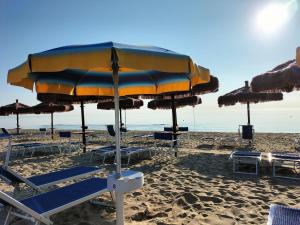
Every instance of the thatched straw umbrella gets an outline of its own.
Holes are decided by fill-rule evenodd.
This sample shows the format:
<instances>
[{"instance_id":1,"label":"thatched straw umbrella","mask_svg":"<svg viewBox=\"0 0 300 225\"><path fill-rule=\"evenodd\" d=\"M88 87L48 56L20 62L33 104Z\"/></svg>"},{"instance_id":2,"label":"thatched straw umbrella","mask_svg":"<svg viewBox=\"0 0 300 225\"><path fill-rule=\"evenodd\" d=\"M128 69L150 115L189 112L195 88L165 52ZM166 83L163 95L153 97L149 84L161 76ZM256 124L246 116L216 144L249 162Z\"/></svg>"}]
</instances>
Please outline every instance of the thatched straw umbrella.
<instances>
[{"instance_id":1,"label":"thatched straw umbrella","mask_svg":"<svg viewBox=\"0 0 300 225\"><path fill-rule=\"evenodd\" d=\"M300 89L300 49L298 46L296 56L296 60L290 60L284 63L279 65L273 69L269 71L262 74L256 76L252 79L251 86L252 90L256 92L260 92L264 91L271 92L276 92L280 91L289 92Z\"/></svg>"},{"instance_id":2,"label":"thatched straw umbrella","mask_svg":"<svg viewBox=\"0 0 300 225\"><path fill-rule=\"evenodd\" d=\"M87 103L96 103L100 100L107 99L113 99L110 97L88 96L74 96L62 94L44 93L40 93L37 95L37 99L42 102L48 103L63 104L80 104L81 112L81 117L82 127L81 125L82 131L82 135L83 151L85 154L86 150L86 137L85 132L87 127L86 127L85 123L84 104Z\"/></svg>"},{"instance_id":3,"label":"thatched straw umbrella","mask_svg":"<svg viewBox=\"0 0 300 225\"><path fill-rule=\"evenodd\" d=\"M130 109L138 109L143 106L143 102L141 99L126 97L122 97L124 98L120 98L119 102L120 118L120 129L122 130L123 125L122 120L122 108L123 110ZM103 100L99 100L99 101L97 105L97 109L107 110L111 110L115 109L114 99L105 99ZM125 119L126 121L126 118Z\"/></svg>"},{"instance_id":4,"label":"thatched straw umbrella","mask_svg":"<svg viewBox=\"0 0 300 225\"><path fill-rule=\"evenodd\" d=\"M191 96L179 98L174 98L174 96L173 95L171 99L156 99L149 102L148 103L148 108L155 110L158 109L171 109L172 111L172 122L173 132L175 140L174 144L176 147L177 143L177 137L176 132L178 131L177 116L176 109L179 108L187 106L195 106L202 103L201 98L198 96ZM177 156L177 153L175 153L175 156Z\"/></svg>"},{"instance_id":5,"label":"thatched straw umbrella","mask_svg":"<svg viewBox=\"0 0 300 225\"><path fill-rule=\"evenodd\" d=\"M250 125L250 103L254 103L272 101L278 101L283 99L283 94L281 93L262 93L252 92L249 86L248 81L245 81L245 86L241 88L237 89L218 98L218 103L220 107L234 105L239 102L239 103L243 103L247 104L247 109L248 125Z\"/></svg>"},{"instance_id":6,"label":"thatched straw umbrella","mask_svg":"<svg viewBox=\"0 0 300 225\"><path fill-rule=\"evenodd\" d=\"M54 139L54 135L53 118L53 114L57 112L68 112L74 110L74 109L73 105L62 105L50 103L41 103L34 106L28 108L24 108L20 110L22 113L26 113L28 114L32 113L37 114L51 114L51 136L52 140Z\"/></svg>"},{"instance_id":7,"label":"thatched straw umbrella","mask_svg":"<svg viewBox=\"0 0 300 225\"><path fill-rule=\"evenodd\" d=\"M11 104L0 107L0 116L4 116L12 114L14 114L16 115L17 123L17 134L19 134L20 127L19 124L19 114L24 114L20 112L20 110L25 108L29 108L30 107L26 105L18 102L18 99L16 99L16 102Z\"/></svg>"}]
</instances>

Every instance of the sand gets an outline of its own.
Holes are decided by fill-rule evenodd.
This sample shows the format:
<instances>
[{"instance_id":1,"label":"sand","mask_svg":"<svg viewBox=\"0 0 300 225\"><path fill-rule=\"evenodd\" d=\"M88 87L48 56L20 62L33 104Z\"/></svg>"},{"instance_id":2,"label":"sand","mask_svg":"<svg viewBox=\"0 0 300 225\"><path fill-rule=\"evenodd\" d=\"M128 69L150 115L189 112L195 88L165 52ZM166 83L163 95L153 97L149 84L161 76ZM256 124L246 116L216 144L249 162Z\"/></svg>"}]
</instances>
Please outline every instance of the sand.
<instances>
[{"instance_id":1,"label":"sand","mask_svg":"<svg viewBox=\"0 0 300 225\"><path fill-rule=\"evenodd\" d=\"M232 174L232 163L228 158L232 150L242 148L238 144L230 143L225 146L219 146L220 141L216 141L213 145L207 141L201 141L202 137L210 137L219 138L227 136L233 137L237 134L227 133L191 133L189 138L183 134L181 139L179 157L176 159L168 154L159 155L151 159L147 158L134 160L128 168L141 171L145 174L145 183L142 189L126 194L124 203L126 224L151 225L171 225L222 224L226 225L237 224L266 224L270 203L277 203L292 206L300 207L298 199L300 195L299 181L272 178L270 167L266 159L266 153L272 151L286 151L295 152L294 140L299 134L256 134L254 150L262 151L264 155L259 176L239 175ZM89 161L90 157L89 153L71 153L64 155L53 154L22 158L13 158L9 166L25 176L31 176L77 165L99 165L99 161ZM51 217L55 225L102 225L115 224L115 208L104 207L87 202ZM128 132L125 142L129 145L142 145L148 148L153 148L154 143L152 139L129 138L138 132ZM98 132L92 140L88 150L108 144L113 140L103 132ZM25 187L17 194L18 198L24 198L34 194ZM0 190L11 193L13 189L1 181ZM103 174L98 176L104 176L114 169L114 165L107 165ZM4 148L5 142L1 141L1 157L4 157ZM102 201L109 202L109 194L102 196ZM169 149L163 146L159 145L160 152ZM34 139L35 135L24 138L28 140ZM23 220L13 224L26 224ZM35 139L42 141L41 137Z\"/></svg>"}]
</instances>

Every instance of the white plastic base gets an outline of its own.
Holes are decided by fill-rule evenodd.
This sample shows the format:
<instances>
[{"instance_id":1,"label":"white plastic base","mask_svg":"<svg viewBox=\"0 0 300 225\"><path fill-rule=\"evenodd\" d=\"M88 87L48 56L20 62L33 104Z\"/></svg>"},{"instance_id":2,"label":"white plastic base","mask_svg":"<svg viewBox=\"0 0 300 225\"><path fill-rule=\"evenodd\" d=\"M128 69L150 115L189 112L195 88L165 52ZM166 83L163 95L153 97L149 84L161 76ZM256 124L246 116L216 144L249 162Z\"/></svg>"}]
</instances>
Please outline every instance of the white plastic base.
<instances>
[{"instance_id":1,"label":"white plastic base","mask_svg":"<svg viewBox=\"0 0 300 225\"><path fill-rule=\"evenodd\" d=\"M122 171L122 177L120 178L116 178L116 173L110 174L107 179L107 186L109 191L112 191L122 193L126 193L135 190L139 189L143 186L144 180L144 174L141 172L130 170L125 170L127 171Z\"/></svg>"}]
</instances>

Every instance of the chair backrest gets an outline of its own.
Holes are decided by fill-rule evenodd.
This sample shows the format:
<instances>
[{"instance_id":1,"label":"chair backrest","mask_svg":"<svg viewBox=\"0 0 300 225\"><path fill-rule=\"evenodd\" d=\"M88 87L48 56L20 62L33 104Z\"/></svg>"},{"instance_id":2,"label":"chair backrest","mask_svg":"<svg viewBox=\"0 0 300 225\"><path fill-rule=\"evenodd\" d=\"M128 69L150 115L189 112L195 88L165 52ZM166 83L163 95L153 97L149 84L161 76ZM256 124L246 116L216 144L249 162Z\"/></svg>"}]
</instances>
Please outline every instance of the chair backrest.
<instances>
[{"instance_id":1,"label":"chair backrest","mask_svg":"<svg viewBox=\"0 0 300 225\"><path fill-rule=\"evenodd\" d=\"M113 125L107 125L107 130L109 134L109 135L114 137L115 135L115 131Z\"/></svg>"},{"instance_id":2,"label":"chair backrest","mask_svg":"<svg viewBox=\"0 0 300 225\"><path fill-rule=\"evenodd\" d=\"M71 132L69 131L60 131L59 133L59 137L62 138L71 138Z\"/></svg>"},{"instance_id":3,"label":"chair backrest","mask_svg":"<svg viewBox=\"0 0 300 225\"><path fill-rule=\"evenodd\" d=\"M181 132L187 131L185 132L189 131L189 128L188 127L179 127L178 131L183 131Z\"/></svg>"},{"instance_id":4,"label":"chair backrest","mask_svg":"<svg viewBox=\"0 0 300 225\"><path fill-rule=\"evenodd\" d=\"M253 125L242 125L242 139L248 139L252 140L253 138Z\"/></svg>"},{"instance_id":5,"label":"chair backrest","mask_svg":"<svg viewBox=\"0 0 300 225\"><path fill-rule=\"evenodd\" d=\"M0 178L6 182L6 183L10 184L14 184L23 183L24 181L17 176L17 175L13 173L8 169L3 166L0 166Z\"/></svg>"},{"instance_id":6,"label":"chair backrest","mask_svg":"<svg viewBox=\"0 0 300 225\"><path fill-rule=\"evenodd\" d=\"M8 205L14 208L18 209L34 218L34 219L39 221L47 225L51 225L52 223L49 219L38 213L34 211L19 201L1 191L0 192L0 200L1 204L6 205Z\"/></svg>"},{"instance_id":7,"label":"chair backrest","mask_svg":"<svg viewBox=\"0 0 300 225\"><path fill-rule=\"evenodd\" d=\"M10 135L8 131L7 132L6 128L1 128L3 134L8 135Z\"/></svg>"},{"instance_id":8,"label":"chair backrest","mask_svg":"<svg viewBox=\"0 0 300 225\"><path fill-rule=\"evenodd\" d=\"M188 127L178 127L177 131L183 131L181 132L188 131ZM164 131L169 131L167 132L173 131L173 128L171 127L164 127Z\"/></svg>"},{"instance_id":9,"label":"chair backrest","mask_svg":"<svg viewBox=\"0 0 300 225\"><path fill-rule=\"evenodd\" d=\"M173 134L171 133L167 133L155 132L154 135L154 139L165 140L173 140Z\"/></svg>"},{"instance_id":10,"label":"chair backrest","mask_svg":"<svg viewBox=\"0 0 300 225\"><path fill-rule=\"evenodd\" d=\"M300 209L298 208L293 208L285 206L280 205L272 204L270 208L267 225L299 225L300 223Z\"/></svg>"}]
</instances>

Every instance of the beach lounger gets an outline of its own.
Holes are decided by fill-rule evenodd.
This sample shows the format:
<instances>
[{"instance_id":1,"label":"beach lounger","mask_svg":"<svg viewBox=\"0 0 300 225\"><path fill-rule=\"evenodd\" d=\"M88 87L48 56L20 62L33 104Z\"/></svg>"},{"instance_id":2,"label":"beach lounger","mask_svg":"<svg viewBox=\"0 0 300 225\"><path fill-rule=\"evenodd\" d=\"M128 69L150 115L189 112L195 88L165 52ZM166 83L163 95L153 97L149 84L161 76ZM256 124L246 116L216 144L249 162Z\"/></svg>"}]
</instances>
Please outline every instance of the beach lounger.
<instances>
[{"instance_id":1,"label":"beach lounger","mask_svg":"<svg viewBox=\"0 0 300 225\"><path fill-rule=\"evenodd\" d=\"M106 159L109 157L114 157L115 155L116 150L116 146L112 145L111 146L107 146L98 148L91 151L91 155L90 160L91 161L97 156L101 158L102 158L102 164L104 164ZM125 148L125 146L121 146L121 148Z\"/></svg>"},{"instance_id":2,"label":"beach lounger","mask_svg":"<svg viewBox=\"0 0 300 225\"><path fill-rule=\"evenodd\" d=\"M234 173L249 174L253 174L258 175L258 170L259 164L261 160L261 153L259 152L238 151L233 151L230 156L230 160L231 158L233 162L233 171ZM246 172L239 170L239 166L241 165L255 165L255 172Z\"/></svg>"},{"instance_id":3,"label":"beach lounger","mask_svg":"<svg viewBox=\"0 0 300 225\"><path fill-rule=\"evenodd\" d=\"M136 156L138 157L142 154L147 153L145 152L149 152L150 158L151 156L151 151L140 147L128 147L126 148L121 148L121 157L123 158L127 158L127 165L131 164L130 163L130 158L131 160L132 156Z\"/></svg>"},{"instance_id":4,"label":"beach lounger","mask_svg":"<svg viewBox=\"0 0 300 225\"><path fill-rule=\"evenodd\" d=\"M24 183L35 190L41 192L49 187L66 181L75 180L94 175L102 171L103 169L96 167L80 166L52 172L46 174L38 175L26 178L20 174L5 166L0 166L0 178L10 185L18 186L20 183Z\"/></svg>"},{"instance_id":5,"label":"beach lounger","mask_svg":"<svg viewBox=\"0 0 300 225\"><path fill-rule=\"evenodd\" d=\"M292 168L293 170L297 172L297 165L299 168L300 162L300 154L296 153L269 153L268 156L269 161L272 165L272 173L273 177L287 178L292 179L300 179L300 177L285 176L277 174L277 168L281 168L289 166L288 168Z\"/></svg>"},{"instance_id":6,"label":"beach lounger","mask_svg":"<svg viewBox=\"0 0 300 225\"><path fill-rule=\"evenodd\" d=\"M270 208L267 225L299 225L300 223L300 209L298 208L294 208L280 205L274 204L272 204Z\"/></svg>"},{"instance_id":7,"label":"beach lounger","mask_svg":"<svg viewBox=\"0 0 300 225\"><path fill-rule=\"evenodd\" d=\"M253 125L239 125L238 131L239 137L240 135L240 139L241 145L243 141L247 141L247 144L249 144L253 145L254 143L254 132Z\"/></svg>"},{"instance_id":8,"label":"beach lounger","mask_svg":"<svg viewBox=\"0 0 300 225\"><path fill-rule=\"evenodd\" d=\"M59 132L60 142L60 150L61 154L62 152L66 153L68 151L79 151L81 147L81 143L77 141L73 141L71 140L72 136L72 133L69 131L61 131Z\"/></svg>"},{"instance_id":9,"label":"beach lounger","mask_svg":"<svg viewBox=\"0 0 300 225\"><path fill-rule=\"evenodd\" d=\"M8 225L13 217L16 217L30 221L36 225L42 224L51 225L54 223L50 220L50 216L56 214L74 206L90 200L108 191L107 188L107 179L95 178L91 178L83 181L59 188L49 192L44 193L25 199L19 201L8 195L0 191L0 197L1 203L5 206L9 208L6 219L3 225Z\"/></svg>"},{"instance_id":10,"label":"beach lounger","mask_svg":"<svg viewBox=\"0 0 300 225\"><path fill-rule=\"evenodd\" d=\"M156 152L158 148L157 147L157 140L162 141L166 141L171 144L170 145L171 150L175 152L175 156L177 156L178 147L179 143L179 138L175 139L175 135L173 133L169 132L156 132L154 133L155 145L155 152ZM177 144L175 147L175 143L177 142ZM178 132L177 136L180 135Z\"/></svg>"}]
</instances>

